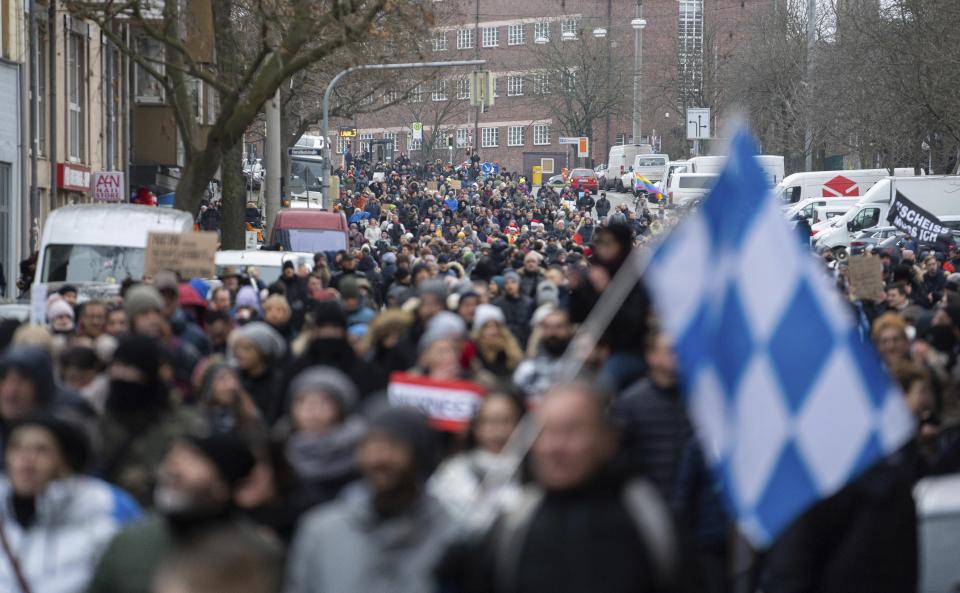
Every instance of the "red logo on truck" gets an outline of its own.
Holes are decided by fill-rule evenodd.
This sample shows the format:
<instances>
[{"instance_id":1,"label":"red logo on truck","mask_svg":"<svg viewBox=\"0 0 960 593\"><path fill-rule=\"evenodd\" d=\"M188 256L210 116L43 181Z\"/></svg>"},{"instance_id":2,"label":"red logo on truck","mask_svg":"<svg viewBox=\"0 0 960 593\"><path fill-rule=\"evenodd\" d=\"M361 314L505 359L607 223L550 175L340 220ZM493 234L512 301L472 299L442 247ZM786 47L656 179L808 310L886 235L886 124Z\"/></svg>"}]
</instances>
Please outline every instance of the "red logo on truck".
<instances>
[{"instance_id":1,"label":"red logo on truck","mask_svg":"<svg viewBox=\"0 0 960 593\"><path fill-rule=\"evenodd\" d=\"M833 198L856 197L860 195L857 183L850 179L843 176L837 176L825 183L823 187L822 197L829 198Z\"/></svg>"}]
</instances>

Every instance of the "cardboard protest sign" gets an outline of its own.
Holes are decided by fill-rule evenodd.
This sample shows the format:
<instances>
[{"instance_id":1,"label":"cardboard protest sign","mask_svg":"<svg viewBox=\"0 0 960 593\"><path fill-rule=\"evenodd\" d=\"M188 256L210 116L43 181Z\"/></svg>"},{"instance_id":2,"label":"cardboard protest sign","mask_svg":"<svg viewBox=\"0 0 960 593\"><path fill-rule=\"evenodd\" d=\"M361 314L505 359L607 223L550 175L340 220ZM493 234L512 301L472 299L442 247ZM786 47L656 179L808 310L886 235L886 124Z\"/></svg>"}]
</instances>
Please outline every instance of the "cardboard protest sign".
<instances>
[{"instance_id":1,"label":"cardboard protest sign","mask_svg":"<svg viewBox=\"0 0 960 593\"><path fill-rule=\"evenodd\" d=\"M856 255L850 257L848 261L848 278L850 291L856 298L874 300L882 298L884 290L882 263L878 257L867 255Z\"/></svg>"},{"instance_id":2,"label":"cardboard protest sign","mask_svg":"<svg viewBox=\"0 0 960 593\"><path fill-rule=\"evenodd\" d=\"M409 405L419 409L429 416L431 424L437 429L449 432L458 432L466 429L480 405L485 391L480 386L468 381L438 381L423 377L400 372L391 373L387 392L388 400L392 406Z\"/></svg>"},{"instance_id":3,"label":"cardboard protest sign","mask_svg":"<svg viewBox=\"0 0 960 593\"><path fill-rule=\"evenodd\" d=\"M428 191L434 192L438 190L438 183L435 181L431 181L426 183L426 187Z\"/></svg>"},{"instance_id":4,"label":"cardboard protest sign","mask_svg":"<svg viewBox=\"0 0 960 593\"><path fill-rule=\"evenodd\" d=\"M151 232L148 236L145 260L144 276L153 276L162 271L169 271L177 273L184 279L197 278L211 278L216 276L214 257L218 246L219 240L216 232L197 232L179 233Z\"/></svg>"},{"instance_id":5,"label":"cardboard protest sign","mask_svg":"<svg viewBox=\"0 0 960 593\"><path fill-rule=\"evenodd\" d=\"M460 190L462 185L460 180L450 180L447 182L450 189L456 190Z\"/></svg>"}]
</instances>

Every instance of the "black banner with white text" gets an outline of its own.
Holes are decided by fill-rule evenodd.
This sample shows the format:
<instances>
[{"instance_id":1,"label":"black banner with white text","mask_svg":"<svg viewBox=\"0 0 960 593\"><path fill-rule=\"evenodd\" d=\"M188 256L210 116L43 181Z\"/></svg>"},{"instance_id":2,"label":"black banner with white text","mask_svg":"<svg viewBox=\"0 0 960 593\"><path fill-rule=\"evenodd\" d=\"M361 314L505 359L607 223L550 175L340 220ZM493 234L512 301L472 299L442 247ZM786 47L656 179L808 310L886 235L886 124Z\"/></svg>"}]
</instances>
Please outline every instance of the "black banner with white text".
<instances>
[{"instance_id":1,"label":"black banner with white text","mask_svg":"<svg viewBox=\"0 0 960 593\"><path fill-rule=\"evenodd\" d=\"M889 223L921 243L930 244L935 243L939 234L950 231L937 217L919 206L904 196L901 192L897 191L887 218Z\"/></svg>"}]
</instances>

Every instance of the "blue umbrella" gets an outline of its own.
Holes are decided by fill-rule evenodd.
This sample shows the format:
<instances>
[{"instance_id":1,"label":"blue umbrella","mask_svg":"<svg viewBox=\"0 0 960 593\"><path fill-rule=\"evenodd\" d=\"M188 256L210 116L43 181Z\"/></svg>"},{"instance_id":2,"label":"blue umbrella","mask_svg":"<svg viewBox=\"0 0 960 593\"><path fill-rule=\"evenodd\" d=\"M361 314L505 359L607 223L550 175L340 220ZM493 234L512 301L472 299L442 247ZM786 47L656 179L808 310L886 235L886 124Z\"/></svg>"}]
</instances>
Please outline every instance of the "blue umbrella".
<instances>
[{"instance_id":1,"label":"blue umbrella","mask_svg":"<svg viewBox=\"0 0 960 593\"><path fill-rule=\"evenodd\" d=\"M361 220L369 218L371 216L369 212L362 211L358 211L352 215L349 219L349 223L356 223Z\"/></svg>"}]
</instances>

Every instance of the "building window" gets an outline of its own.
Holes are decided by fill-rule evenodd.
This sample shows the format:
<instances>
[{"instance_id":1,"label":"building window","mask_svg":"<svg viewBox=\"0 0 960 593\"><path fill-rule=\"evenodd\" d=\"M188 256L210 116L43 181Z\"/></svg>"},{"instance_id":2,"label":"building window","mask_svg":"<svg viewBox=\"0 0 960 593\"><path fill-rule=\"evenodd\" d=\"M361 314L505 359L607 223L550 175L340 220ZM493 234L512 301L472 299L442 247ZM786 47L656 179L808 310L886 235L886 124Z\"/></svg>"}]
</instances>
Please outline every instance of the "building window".
<instances>
[{"instance_id":1,"label":"building window","mask_svg":"<svg viewBox=\"0 0 960 593\"><path fill-rule=\"evenodd\" d=\"M418 85L411 91L409 99L411 103L418 103L423 101L423 92L422 85Z\"/></svg>"},{"instance_id":2,"label":"building window","mask_svg":"<svg viewBox=\"0 0 960 593\"><path fill-rule=\"evenodd\" d=\"M533 127L533 145L550 145L550 129L548 125L544 124L535 124Z\"/></svg>"},{"instance_id":3,"label":"building window","mask_svg":"<svg viewBox=\"0 0 960 593\"><path fill-rule=\"evenodd\" d=\"M203 86L202 81L194 77L186 76L185 79L195 119L199 123L203 124Z\"/></svg>"},{"instance_id":4,"label":"building window","mask_svg":"<svg viewBox=\"0 0 960 593\"><path fill-rule=\"evenodd\" d=\"M703 0L680 0L679 5L678 34L678 51L680 96L682 100L695 100L700 94L703 78L703 45L704 39Z\"/></svg>"},{"instance_id":5,"label":"building window","mask_svg":"<svg viewBox=\"0 0 960 593\"><path fill-rule=\"evenodd\" d=\"M561 23L561 38L567 37L571 34L578 35L579 24L579 20L575 19L564 19Z\"/></svg>"},{"instance_id":6,"label":"building window","mask_svg":"<svg viewBox=\"0 0 960 593\"><path fill-rule=\"evenodd\" d=\"M525 31L524 24L519 24L509 25L508 32L508 45L523 45L525 42Z\"/></svg>"},{"instance_id":7,"label":"building window","mask_svg":"<svg viewBox=\"0 0 960 593\"><path fill-rule=\"evenodd\" d=\"M68 36L68 129L69 159L84 162L86 154L86 128L84 120L86 116L86 35L81 33L70 32Z\"/></svg>"},{"instance_id":8,"label":"building window","mask_svg":"<svg viewBox=\"0 0 960 593\"><path fill-rule=\"evenodd\" d=\"M546 21L541 21L534 24L534 37L535 41L541 39L550 40L551 32L551 26L550 22Z\"/></svg>"},{"instance_id":9,"label":"building window","mask_svg":"<svg viewBox=\"0 0 960 593\"><path fill-rule=\"evenodd\" d=\"M508 146L523 146L524 142L524 126L508 126L508 140L507 142Z\"/></svg>"},{"instance_id":10,"label":"building window","mask_svg":"<svg viewBox=\"0 0 960 593\"><path fill-rule=\"evenodd\" d=\"M447 93L446 80L440 80L435 82L431 97L433 101L446 101L448 98Z\"/></svg>"},{"instance_id":11,"label":"building window","mask_svg":"<svg viewBox=\"0 0 960 593\"><path fill-rule=\"evenodd\" d=\"M383 137L384 140L390 140L392 143L390 148L391 152L391 159L392 157L392 152L397 150L397 146L398 132L384 132Z\"/></svg>"},{"instance_id":12,"label":"building window","mask_svg":"<svg viewBox=\"0 0 960 593\"><path fill-rule=\"evenodd\" d=\"M338 135L336 145L336 154L344 154L350 146L350 138L340 137Z\"/></svg>"},{"instance_id":13,"label":"building window","mask_svg":"<svg viewBox=\"0 0 960 593\"><path fill-rule=\"evenodd\" d=\"M470 83L469 79L457 79L457 99L463 100L470 99Z\"/></svg>"},{"instance_id":14,"label":"building window","mask_svg":"<svg viewBox=\"0 0 960 593\"><path fill-rule=\"evenodd\" d=\"M493 127L486 127L481 128L482 148L499 147L499 128Z\"/></svg>"},{"instance_id":15,"label":"building window","mask_svg":"<svg viewBox=\"0 0 960 593\"><path fill-rule=\"evenodd\" d=\"M512 75L508 76L507 89L507 96L523 96L523 77L518 75Z\"/></svg>"},{"instance_id":16,"label":"building window","mask_svg":"<svg viewBox=\"0 0 960 593\"><path fill-rule=\"evenodd\" d=\"M538 72L534 74L534 93L538 95L543 95L550 94L550 80L548 72Z\"/></svg>"},{"instance_id":17,"label":"building window","mask_svg":"<svg viewBox=\"0 0 960 593\"><path fill-rule=\"evenodd\" d=\"M457 49L472 49L474 46L474 29L470 28L457 30Z\"/></svg>"},{"instance_id":18,"label":"building window","mask_svg":"<svg viewBox=\"0 0 960 593\"><path fill-rule=\"evenodd\" d=\"M137 64L135 76L135 94L137 103L162 103L164 99L164 90L161 82L149 74L147 70ZM136 41L137 54L147 62L153 70L163 75L164 71L163 57L164 51L163 45L159 41L147 36L139 36Z\"/></svg>"},{"instance_id":19,"label":"building window","mask_svg":"<svg viewBox=\"0 0 960 593\"><path fill-rule=\"evenodd\" d=\"M385 104L391 104L397 102L399 98L399 92L396 90L389 90L384 93L384 100Z\"/></svg>"},{"instance_id":20,"label":"building window","mask_svg":"<svg viewBox=\"0 0 960 593\"><path fill-rule=\"evenodd\" d=\"M47 114L46 101L47 75L47 36L45 27L42 23L39 28L41 33L39 37L38 92L37 103L38 101L38 128L39 150L40 154L46 154L46 128Z\"/></svg>"},{"instance_id":21,"label":"building window","mask_svg":"<svg viewBox=\"0 0 960 593\"><path fill-rule=\"evenodd\" d=\"M498 47L499 43L498 32L498 27L487 27L481 29L482 33L482 42L484 48L491 48Z\"/></svg>"},{"instance_id":22,"label":"building window","mask_svg":"<svg viewBox=\"0 0 960 593\"><path fill-rule=\"evenodd\" d=\"M456 143L457 147L463 147L467 146L468 140L468 129L456 129Z\"/></svg>"},{"instance_id":23,"label":"building window","mask_svg":"<svg viewBox=\"0 0 960 593\"><path fill-rule=\"evenodd\" d=\"M492 73L490 76L492 80L493 92L493 97L499 97L499 87L498 89L499 78Z\"/></svg>"},{"instance_id":24,"label":"building window","mask_svg":"<svg viewBox=\"0 0 960 593\"><path fill-rule=\"evenodd\" d=\"M447 37L445 31L441 31L435 33L432 40L433 48L433 52L446 51L447 49Z\"/></svg>"},{"instance_id":25,"label":"building window","mask_svg":"<svg viewBox=\"0 0 960 593\"><path fill-rule=\"evenodd\" d=\"M370 105L374 103L376 99L375 93L371 91L371 92L360 99L360 105Z\"/></svg>"},{"instance_id":26,"label":"building window","mask_svg":"<svg viewBox=\"0 0 960 593\"><path fill-rule=\"evenodd\" d=\"M422 146L422 139L414 139L411 133L408 140L408 151L421 150Z\"/></svg>"},{"instance_id":27,"label":"building window","mask_svg":"<svg viewBox=\"0 0 960 593\"><path fill-rule=\"evenodd\" d=\"M619 145L624 145L626 142L626 134L622 133L616 135L616 144Z\"/></svg>"}]
</instances>

